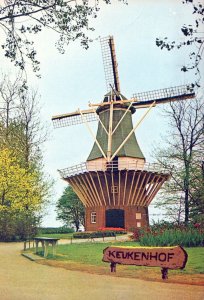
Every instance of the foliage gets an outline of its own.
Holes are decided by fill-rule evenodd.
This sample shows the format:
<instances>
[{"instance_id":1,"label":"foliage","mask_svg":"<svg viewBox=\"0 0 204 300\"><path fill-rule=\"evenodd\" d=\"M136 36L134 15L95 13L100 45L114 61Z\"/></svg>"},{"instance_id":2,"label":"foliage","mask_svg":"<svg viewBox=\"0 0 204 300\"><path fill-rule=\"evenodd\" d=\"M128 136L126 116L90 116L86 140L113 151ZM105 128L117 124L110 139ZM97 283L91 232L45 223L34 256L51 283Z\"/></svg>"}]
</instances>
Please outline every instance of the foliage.
<instances>
[{"instance_id":1,"label":"foliage","mask_svg":"<svg viewBox=\"0 0 204 300\"><path fill-rule=\"evenodd\" d=\"M5 211L9 210L18 211L24 211L29 209L39 211L42 203L41 190L40 182L38 180L38 175L35 171L31 172L27 172L27 170L21 167L18 160L9 149L2 149L0 153L0 211Z\"/></svg>"},{"instance_id":2,"label":"foliage","mask_svg":"<svg viewBox=\"0 0 204 300\"><path fill-rule=\"evenodd\" d=\"M39 109L37 105L35 93L30 95L28 90L22 87L22 83L19 77L12 83L6 75L0 85L0 137L1 141L0 148L0 208L1 214L0 235L7 236L7 239L16 239L12 236L18 236L18 238L27 238L36 233L36 228L40 220L40 214L48 200L49 192L52 183L45 176L42 170L42 157L40 149L40 145L46 138L41 129L39 117Z\"/></svg>"},{"instance_id":3,"label":"foliage","mask_svg":"<svg viewBox=\"0 0 204 300\"><path fill-rule=\"evenodd\" d=\"M0 213L0 241L10 242L11 241L19 241L29 239L36 235L37 231L37 227L39 223L40 219L40 217L36 214L35 214L25 211L24 211L2 210Z\"/></svg>"},{"instance_id":4,"label":"foliage","mask_svg":"<svg viewBox=\"0 0 204 300\"><path fill-rule=\"evenodd\" d=\"M40 235L41 234L61 234L72 233L74 232L73 228L65 227L42 227L38 229Z\"/></svg>"},{"instance_id":5,"label":"foliage","mask_svg":"<svg viewBox=\"0 0 204 300\"><path fill-rule=\"evenodd\" d=\"M126 231L122 229L123 230L118 230L112 229L114 230L105 230L90 232L78 232L73 234L74 239L75 238L82 239L89 239L94 238L109 237L114 236L114 237L119 234L119 235L128 233Z\"/></svg>"},{"instance_id":6,"label":"foliage","mask_svg":"<svg viewBox=\"0 0 204 300\"><path fill-rule=\"evenodd\" d=\"M2 149L0 153L0 240L4 241L25 239L36 234L37 226L40 219L39 213L42 208L43 203L42 188L38 175L35 171L29 172L20 166L19 161L14 155L12 151L8 149Z\"/></svg>"},{"instance_id":7,"label":"foliage","mask_svg":"<svg viewBox=\"0 0 204 300\"><path fill-rule=\"evenodd\" d=\"M82 203L75 192L73 190L71 186L67 186L64 191L62 196L58 199L57 206L56 204L57 219L62 221L66 227L69 227L72 223L75 227L77 232L79 229L80 225L84 225L85 221L85 211L84 207Z\"/></svg>"},{"instance_id":8,"label":"foliage","mask_svg":"<svg viewBox=\"0 0 204 300\"><path fill-rule=\"evenodd\" d=\"M143 246L174 246L179 245L187 247L204 246L204 229L198 224L197 226L189 225L189 226L173 224L165 222L162 224L155 224L149 228L141 229L136 232L134 236L137 240Z\"/></svg>"},{"instance_id":9,"label":"foliage","mask_svg":"<svg viewBox=\"0 0 204 300\"><path fill-rule=\"evenodd\" d=\"M191 50L189 54L190 63L186 65L182 66L181 71L186 72L190 70L195 70L195 75L200 75L199 65L201 61L204 48L204 37L202 36L203 32L204 18L204 7L200 0L182 0L182 4L192 5L192 13L195 18L194 24L190 24L188 25L184 24L180 29L182 33L186 38L183 42L177 42L175 41L169 42L167 36L163 39L157 38L156 41L156 45L162 49L165 48L169 51L173 49L179 49L182 47L190 47ZM199 86L198 82L199 82L200 78L199 77L195 85Z\"/></svg>"},{"instance_id":10,"label":"foliage","mask_svg":"<svg viewBox=\"0 0 204 300\"><path fill-rule=\"evenodd\" d=\"M181 101L173 103L170 103L170 108L165 111L165 116L168 117L170 129L169 135L166 139L166 149L156 148L156 159L171 175L171 179L163 187L161 196L156 203L157 207L165 208L170 219L179 223L184 220L186 224L191 220L198 221L198 215L201 221L204 210L204 179L202 167L203 163L204 127L204 104L201 98L188 101Z\"/></svg>"},{"instance_id":11,"label":"foliage","mask_svg":"<svg viewBox=\"0 0 204 300\"><path fill-rule=\"evenodd\" d=\"M26 60L32 63L33 71L38 73L39 69L39 62L37 58L37 52L33 40L35 35L37 35L46 28L52 30L57 35L58 39L56 43L56 46L60 53L65 53L65 46L71 41L79 40L82 46L87 49L89 40L87 33L94 30L89 24L90 18L96 18L99 9L99 5L103 3L110 4L112 0L103 0L91 1L81 0L77 1L73 0L65 1L67 0L28 0L24 1L20 0L12 0L10 1L4 1L4 4L1 3L0 8L0 27L5 35L5 40L1 45L7 58L14 62L21 70L25 69Z\"/></svg>"},{"instance_id":12,"label":"foliage","mask_svg":"<svg viewBox=\"0 0 204 300\"><path fill-rule=\"evenodd\" d=\"M0 84L0 130L1 146L8 147L21 159L21 165L27 168L35 166L40 163L42 159L41 155L40 146L46 141L48 134L40 119L40 109L37 92L32 90L29 90L19 73L15 80L11 81L9 77L5 75Z\"/></svg>"}]
</instances>

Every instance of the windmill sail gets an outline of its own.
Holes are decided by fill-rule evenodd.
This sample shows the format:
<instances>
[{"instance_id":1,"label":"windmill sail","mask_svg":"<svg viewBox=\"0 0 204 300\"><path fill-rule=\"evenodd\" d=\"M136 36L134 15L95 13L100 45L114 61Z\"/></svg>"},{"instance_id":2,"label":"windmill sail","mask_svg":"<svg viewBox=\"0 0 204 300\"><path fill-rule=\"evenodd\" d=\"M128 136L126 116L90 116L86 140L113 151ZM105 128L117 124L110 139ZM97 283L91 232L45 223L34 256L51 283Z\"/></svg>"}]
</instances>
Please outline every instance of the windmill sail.
<instances>
[{"instance_id":1,"label":"windmill sail","mask_svg":"<svg viewBox=\"0 0 204 300\"><path fill-rule=\"evenodd\" d=\"M111 91L110 90L111 85L117 92L120 92L120 85L119 80L118 69L117 65L115 49L114 40L112 36L107 36L109 37L101 38L100 40L102 52L102 56L104 67L106 84L107 88L107 91Z\"/></svg>"},{"instance_id":2,"label":"windmill sail","mask_svg":"<svg viewBox=\"0 0 204 300\"><path fill-rule=\"evenodd\" d=\"M161 104L170 102L175 101L190 99L195 97L195 94L194 89L192 85L183 85L179 86L156 90L145 92L140 93L136 93L132 96L137 100L133 104L134 107L139 108L144 108L150 106L154 101L156 105L157 104Z\"/></svg>"},{"instance_id":3,"label":"windmill sail","mask_svg":"<svg viewBox=\"0 0 204 300\"><path fill-rule=\"evenodd\" d=\"M53 116L52 119L54 128L58 128L75 125L80 124L87 122L97 121L98 119L97 115L92 110L88 109L90 110L82 110L80 114L80 111L76 111L72 113L70 113L59 115ZM83 114L83 118L82 119L81 113Z\"/></svg>"}]
</instances>

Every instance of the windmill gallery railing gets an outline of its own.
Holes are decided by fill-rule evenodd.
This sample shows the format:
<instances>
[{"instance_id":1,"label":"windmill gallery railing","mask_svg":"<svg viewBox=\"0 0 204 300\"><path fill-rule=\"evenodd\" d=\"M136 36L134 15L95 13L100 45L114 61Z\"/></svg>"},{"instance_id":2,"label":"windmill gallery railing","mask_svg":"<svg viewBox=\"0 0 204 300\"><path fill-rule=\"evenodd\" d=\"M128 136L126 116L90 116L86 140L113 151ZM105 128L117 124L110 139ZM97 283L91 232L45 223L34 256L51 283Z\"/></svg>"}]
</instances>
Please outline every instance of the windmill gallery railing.
<instances>
[{"instance_id":1,"label":"windmill gallery railing","mask_svg":"<svg viewBox=\"0 0 204 300\"><path fill-rule=\"evenodd\" d=\"M92 171L92 172L109 171L121 171L126 170L143 171L157 173L169 175L169 170L166 169L160 165L156 163L144 163L136 161L135 162L130 160L131 161L119 162L114 161L110 162L84 162L64 169L58 170L62 178L66 178L77 175L85 173Z\"/></svg>"}]
</instances>

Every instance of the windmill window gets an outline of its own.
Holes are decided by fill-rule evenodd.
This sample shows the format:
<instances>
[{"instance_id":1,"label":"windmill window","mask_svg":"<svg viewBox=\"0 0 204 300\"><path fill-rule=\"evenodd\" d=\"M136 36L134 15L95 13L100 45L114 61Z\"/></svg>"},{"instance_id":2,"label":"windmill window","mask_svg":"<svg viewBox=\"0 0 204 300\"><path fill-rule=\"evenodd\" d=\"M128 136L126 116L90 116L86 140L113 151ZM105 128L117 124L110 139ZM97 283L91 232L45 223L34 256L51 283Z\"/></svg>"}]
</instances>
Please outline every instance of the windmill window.
<instances>
[{"instance_id":1,"label":"windmill window","mask_svg":"<svg viewBox=\"0 0 204 300\"><path fill-rule=\"evenodd\" d=\"M96 223L96 212L91 212L91 221L92 225L94 223Z\"/></svg>"},{"instance_id":2,"label":"windmill window","mask_svg":"<svg viewBox=\"0 0 204 300\"><path fill-rule=\"evenodd\" d=\"M111 193L115 194L118 193L118 186L111 186Z\"/></svg>"},{"instance_id":3,"label":"windmill window","mask_svg":"<svg viewBox=\"0 0 204 300\"><path fill-rule=\"evenodd\" d=\"M141 213L136 213L136 219L139 219L137 220L141 219Z\"/></svg>"},{"instance_id":4,"label":"windmill window","mask_svg":"<svg viewBox=\"0 0 204 300\"><path fill-rule=\"evenodd\" d=\"M137 227L140 228L141 226L141 222L137 222Z\"/></svg>"}]
</instances>

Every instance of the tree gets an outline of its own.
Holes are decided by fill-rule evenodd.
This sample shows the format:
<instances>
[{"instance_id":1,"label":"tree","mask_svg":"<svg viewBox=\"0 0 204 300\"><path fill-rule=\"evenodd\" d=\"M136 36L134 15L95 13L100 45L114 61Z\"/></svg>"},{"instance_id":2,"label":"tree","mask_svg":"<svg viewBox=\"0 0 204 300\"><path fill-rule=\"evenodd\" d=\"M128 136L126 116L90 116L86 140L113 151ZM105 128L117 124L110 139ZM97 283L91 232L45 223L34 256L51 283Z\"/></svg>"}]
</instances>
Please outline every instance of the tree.
<instances>
[{"instance_id":1,"label":"tree","mask_svg":"<svg viewBox=\"0 0 204 300\"><path fill-rule=\"evenodd\" d=\"M191 207L189 215L190 219L194 221L196 223L203 223L204 225L204 161L201 162L201 159L195 162L195 163L193 172L194 176L191 181L192 191L192 195L191 199L190 206Z\"/></svg>"},{"instance_id":2,"label":"tree","mask_svg":"<svg viewBox=\"0 0 204 300\"><path fill-rule=\"evenodd\" d=\"M204 104L202 100L195 99L190 101L181 101L170 104L170 109L165 113L169 120L171 131L167 140L167 145L166 149L158 150L156 156L158 162L168 169L172 176L170 181L165 184L163 191L163 199L158 201L157 206L165 206L169 214L176 218L178 223L182 221L182 215L184 215L184 220L186 224L191 220L195 219L195 205L196 207L196 213L202 214L204 208L203 203L204 189L202 188L204 184L202 171L204 135Z\"/></svg>"},{"instance_id":3,"label":"tree","mask_svg":"<svg viewBox=\"0 0 204 300\"><path fill-rule=\"evenodd\" d=\"M40 150L40 146L46 141L48 134L40 119L40 109L37 92L28 89L20 75L18 75L14 81L11 81L8 76L4 76L0 84L0 131L1 143L17 152L18 156L21 156L22 164L26 165L27 167L32 163L39 161Z\"/></svg>"},{"instance_id":4,"label":"tree","mask_svg":"<svg viewBox=\"0 0 204 300\"><path fill-rule=\"evenodd\" d=\"M38 216L38 215L42 208L43 203L42 190L43 190L40 182L39 181L38 175L35 171L29 172L25 169L20 166L18 158L14 156L14 153L10 150L6 148L0 150L0 216L0 240L9 240L17 234L16 230L23 226L22 219L27 225L27 230L28 231L24 230L24 238L26 233L30 232L30 228L35 226ZM36 221L29 226L28 222L32 219ZM19 220L22 220L20 225ZM16 221L18 221L18 225Z\"/></svg>"},{"instance_id":5,"label":"tree","mask_svg":"<svg viewBox=\"0 0 204 300\"><path fill-rule=\"evenodd\" d=\"M57 213L57 219L63 221L63 223L67 226L71 225L72 223L75 227L77 232L79 230L80 224L84 226L85 222L85 210L83 205L76 194L73 190L71 186L67 186L64 191L62 196L59 199L57 203L56 209Z\"/></svg>"},{"instance_id":6,"label":"tree","mask_svg":"<svg viewBox=\"0 0 204 300\"><path fill-rule=\"evenodd\" d=\"M6 223L9 228L12 228L13 233L21 232L21 237L23 227L24 237L29 236L33 232L32 228L38 223L44 207L47 203L52 183L43 173L42 157L40 147L46 138L46 133L42 128L39 116L39 108L36 99L36 93L31 93L26 89L22 88L22 83L19 77L12 86L12 84L6 76L0 86L0 134L1 142L0 147L2 158L0 187L1 211L0 230L6 232L2 224Z\"/></svg>"},{"instance_id":7,"label":"tree","mask_svg":"<svg viewBox=\"0 0 204 300\"><path fill-rule=\"evenodd\" d=\"M186 65L182 66L181 71L186 72L191 70L195 70L195 75L199 75L195 85L199 86L200 77L200 71L199 66L202 59L203 52L204 48L204 38L203 34L204 20L204 7L200 0L182 0L182 4L192 5L192 14L195 16L195 20L194 24L186 25L185 23L180 29L182 33L188 39L182 42L181 41L177 42L175 41L169 42L167 36L163 39L157 38L156 41L156 45L162 49L165 48L169 51L173 49L179 49L182 47L190 47L191 49L189 55L190 63Z\"/></svg>"},{"instance_id":8,"label":"tree","mask_svg":"<svg viewBox=\"0 0 204 300\"><path fill-rule=\"evenodd\" d=\"M91 17L96 18L101 3L111 4L111 0L100 0L94 1L80 0L78 1L72 0L4 0L4 4L0 6L0 26L5 35L5 42L1 44L6 56L17 66L23 71L25 68L26 59L32 63L32 65L34 72L39 72L39 62L37 59L37 52L34 46L32 36L36 35L46 28L52 30L57 34L58 38L56 45L60 53L64 53L65 49L65 45L68 45L70 41L80 40L82 46L88 49L88 42L90 41L87 35L88 32L94 30L93 28L89 26L89 21ZM124 2L126 0L118 0Z\"/></svg>"}]
</instances>

